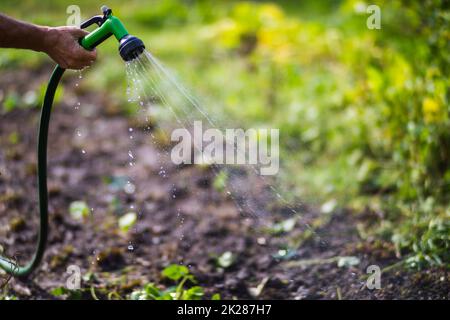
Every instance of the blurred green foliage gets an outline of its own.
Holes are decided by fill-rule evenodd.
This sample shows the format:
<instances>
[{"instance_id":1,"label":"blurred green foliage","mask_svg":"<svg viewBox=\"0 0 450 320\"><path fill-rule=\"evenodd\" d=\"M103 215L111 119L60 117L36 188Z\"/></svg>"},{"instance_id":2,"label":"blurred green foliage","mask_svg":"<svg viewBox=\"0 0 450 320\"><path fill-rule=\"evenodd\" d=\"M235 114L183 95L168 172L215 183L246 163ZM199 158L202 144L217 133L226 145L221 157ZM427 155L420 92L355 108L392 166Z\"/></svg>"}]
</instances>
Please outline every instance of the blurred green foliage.
<instances>
[{"instance_id":1,"label":"blurred green foliage","mask_svg":"<svg viewBox=\"0 0 450 320\"><path fill-rule=\"evenodd\" d=\"M316 202L339 198L341 204L360 210L366 207L383 213L384 217L372 231L396 244L398 251L413 254L409 261L413 267L449 263L450 128L449 109L450 15L448 0L409 1L405 0L384 0L370 1L381 8L381 30L369 30L366 25L368 3L353 0L327 1L184 1L180 0L124 2L113 0L107 4L125 21L129 30L143 39L149 50L167 64L206 101L205 107L216 115L225 117L244 127L273 127L281 129L283 172L280 176L281 184L292 193ZM120 88L110 94L125 103L125 77L122 69L114 67L120 60L117 54L117 44L111 41L99 48L99 62L86 75L84 84L95 89ZM0 6L5 13L36 22L51 24L65 24L67 1L23 1L19 7L15 2L6 0ZM37 60L35 53L0 52L0 67L34 66L41 62L44 56ZM83 18L96 14L100 3L80 0ZM12 94L3 100L3 108L11 109L16 102Z\"/></svg>"}]
</instances>

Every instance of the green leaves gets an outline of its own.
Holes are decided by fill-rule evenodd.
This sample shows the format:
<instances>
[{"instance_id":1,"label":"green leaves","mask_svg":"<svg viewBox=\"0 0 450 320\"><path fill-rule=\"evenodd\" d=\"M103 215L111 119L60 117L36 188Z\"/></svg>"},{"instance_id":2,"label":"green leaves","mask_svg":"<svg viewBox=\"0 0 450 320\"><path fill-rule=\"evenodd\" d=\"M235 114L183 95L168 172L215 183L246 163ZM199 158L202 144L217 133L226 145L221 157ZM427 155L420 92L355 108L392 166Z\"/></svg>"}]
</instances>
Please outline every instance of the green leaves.
<instances>
[{"instance_id":1,"label":"green leaves","mask_svg":"<svg viewBox=\"0 0 450 320\"><path fill-rule=\"evenodd\" d=\"M82 291L80 290L72 290L68 289L65 287L59 287L52 289L50 292L53 296L58 297L66 296L67 299L72 300L78 300L82 299Z\"/></svg>"},{"instance_id":2,"label":"green leaves","mask_svg":"<svg viewBox=\"0 0 450 320\"><path fill-rule=\"evenodd\" d=\"M181 278L189 275L189 270L186 266L174 264L167 266L162 272L162 275L172 280L177 281L181 279Z\"/></svg>"},{"instance_id":3,"label":"green leaves","mask_svg":"<svg viewBox=\"0 0 450 320\"><path fill-rule=\"evenodd\" d=\"M189 288L185 288L186 282L196 283L196 281L194 277L186 266L176 264L172 264L163 269L162 276L175 282L175 285L165 289L161 289L153 283L146 284L143 289L137 290L132 292L129 297L132 300L201 300L205 294L203 287L197 285ZM215 293L212 297L213 300L220 300L220 295Z\"/></svg>"},{"instance_id":4,"label":"green leaves","mask_svg":"<svg viewBox=\"0 0 450 320\"><path fill-rule=\"evenodd\" d=\"M195 287L192 287L187 290L183 291L182 295L180 300L200 300L202 299L204 295L204 291L202 287L198 286L193 286Z\"/></svg>"},{"instance_id":5,"label":"green leaves","mask_svg":"<svg viewBox=\"0 0 450 320\"><path fill-rule=\"evenodd\" d=\"M14 92L13 92L9 94L8 94L3 102L3 112L6 113L10 112L17 108L20 102L20 99L18 95Z\"/></svg>"}]
</instances>

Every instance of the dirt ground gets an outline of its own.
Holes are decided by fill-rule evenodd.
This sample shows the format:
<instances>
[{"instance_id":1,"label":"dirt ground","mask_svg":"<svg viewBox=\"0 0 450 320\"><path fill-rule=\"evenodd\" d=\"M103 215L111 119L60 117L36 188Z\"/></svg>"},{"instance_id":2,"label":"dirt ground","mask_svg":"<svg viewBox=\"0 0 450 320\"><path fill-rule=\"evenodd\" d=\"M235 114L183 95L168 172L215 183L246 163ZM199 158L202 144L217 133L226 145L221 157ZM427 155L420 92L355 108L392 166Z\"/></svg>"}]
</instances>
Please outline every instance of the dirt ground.
<instances>
[{"instance_id":1,"label":"dirt ground","mask_svg":"<svg viewBox=\"0 0 450 320\"><path fill-rule=\"evenodd\" d=\"M161 270L170 263L182 263L188 266L209 297L217 291L224 298L303 299L450 299L449 272L443 269L433 269L418 272L397 268L381 273L381 289L369 290L366 286L367 266L375 264L383 268L396 263L395 250L390 244L372 239L361 240L356 225L380 218L372 212L355 213L341 208L324 217L316 207L303 205L297 209L303 214L293 231L280 235L269 234L258 219L243 216L230 197L215 190L212 185L214 174L210 169L196 166L176 167L151 141L148 130L117 112L119 107L107 94L100 92L85 92L75 85L77 78L74 73L65 76L64 99L54 107L49 136L49 154L50 232L47 251L43 263L33 275L25 279L12 279L7 287L8 293L23 299L55 299L50 291L65 284L68 265L79 265L83 274L93 272L96 278L93 285L100 300L107 297L102 292L113 291L123 298L134 289L152 281L163 287L168 284L161 277ZM0 244L9 256L17 256L20 261L26 261L34 249L37 219L35 164L36 136L39 113L37 109L17 109L0 116ZM21 95L47 81L51 67L46 66L32 72L24 70L3 72L0 82L3 91L14 89ZM68 211L70 203L77 200L85 200L92 209L91 216L86 222L74 221ZM117 217L128 211L139 211L139 219L135 229L126 235L117 229ZM278 204L270 214L263 217L265 224L271 224L290 217ZM232 252L237 260L228 268L218 268L214 258L227 251ZM359 265L339 267L335 256L354 256L360 259ZM136 187L135 193L126 193L120 185L124 179L131 180ZM284 244L295 242L300 245L284 256L278 255ZM128 150L132 150L137 159L133 166L129 165ZM316 233L309 237L306 223L317 227ZM17 132L19 139L10 139L11 132ZM92 299L87 293L83 298Z\"/></svg>"}]
</instances>

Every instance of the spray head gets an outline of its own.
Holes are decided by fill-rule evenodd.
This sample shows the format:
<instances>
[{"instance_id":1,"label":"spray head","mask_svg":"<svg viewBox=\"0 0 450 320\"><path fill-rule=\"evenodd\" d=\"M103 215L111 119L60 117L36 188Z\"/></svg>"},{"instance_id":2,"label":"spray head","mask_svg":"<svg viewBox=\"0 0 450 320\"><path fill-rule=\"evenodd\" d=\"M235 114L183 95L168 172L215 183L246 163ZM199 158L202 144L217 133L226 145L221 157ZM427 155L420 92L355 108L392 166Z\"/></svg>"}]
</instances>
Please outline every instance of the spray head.
<instances>
[{"instance_id":1,"label":"spray head","mask_svg":"<svg viewBox=\"0 0 450 320\"><path fill-rule=\"evenodd\" d=\"M136 37L131 35L127 35L120 40L119 51L119 52L121 56L124 61L128 61L132 60L136 58L144 51L145 47L143 43L140 39Z\"/></svg>"},{"instance_id":2,"label":"spray head","mask_svg":"<svg viewBox=\"0 0 450 320\"><path fill-rule=\"evenodd\" d=\"M91 50L111 36L113 35L119 42L119 53L124 61L129 61L139 56L144 51L145 47L142 41L136 37L130 35L120 20L116 17L112 15L112 10L104 5L101 9L103 14L92 17L80 25L82 29L84 29L93 24L97 24L99 27L87 35L80 40L80 44L86 49Z\"/></svg>"}]
</instances>

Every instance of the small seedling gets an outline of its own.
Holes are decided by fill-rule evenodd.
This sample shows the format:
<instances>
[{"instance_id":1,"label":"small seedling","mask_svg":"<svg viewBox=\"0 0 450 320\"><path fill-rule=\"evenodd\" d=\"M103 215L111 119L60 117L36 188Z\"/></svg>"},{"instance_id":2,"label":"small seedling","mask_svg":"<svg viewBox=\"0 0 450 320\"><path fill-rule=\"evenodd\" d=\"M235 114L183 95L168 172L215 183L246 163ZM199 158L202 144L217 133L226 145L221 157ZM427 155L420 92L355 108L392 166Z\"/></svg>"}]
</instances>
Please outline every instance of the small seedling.
<instances>
[{"instance_id":1,"label":"small seedling","mask_svg":"<svg viewBox=\"0 0 450 320\"><path fill-rule=\"evenodd\" d=\"M69 211L73 219L78 220L82 220L88 216L89 214L89 208L85 201L75 201L70 204Z\"/></svg>"},{"instance_id":2,"label":"small seedling","mask_svg":"<svg viewBox=\"0 0 450 320\"><path fill-rule=\"evenodd\" d=\"M233 255L233 253L229 251L227 251L225 252L217 258L216 262L218 266L225 269L228 268L234 263L236 259L235 255Z\"/></svg>"},{"instance_id":3,"label":"small seedling","mask_svg":"<svg viewBox=\"0 0 450 320\"><path fill-rule=\"evenodd\" d=\"M53 296L58 297L66 296L68 300L80 300L82 297L82 291L78 289L79 290L72 290L68 289L65 287L58 287L50 291Z\"/></svg>"},{"instance_id":4,"label":"small seedling","mask_svg":"<svg viewBox=\"0 0 450 320\"><path fill-rule=\"evenodd\" d=\"M120 218L119 219L118 223L120 230L126 233L127 232L134 226L137 220L137 216L136 213L132 212L130 212L124 215Z\"/></svg>"},{"instance_id":5,"label":"small seedling","mask_svg":"<svg viewBox=\"0 0 450 320\"><path fill-rule=\"evenodd\" d=\"M175 286L171 286L166 289L161 289L153 283L148 283L143 289L132 292L130 296L130 300L201 300L204 296L204 289L200 286L193 286L189 288L185 288L186 282L196 283L194 276L190 274L189 269L185 266L173 264L165 268L162 272L162 276L175 282ZM214 294L211 300L220 300L220 294Z\"/></svg>"}]
</instances>

